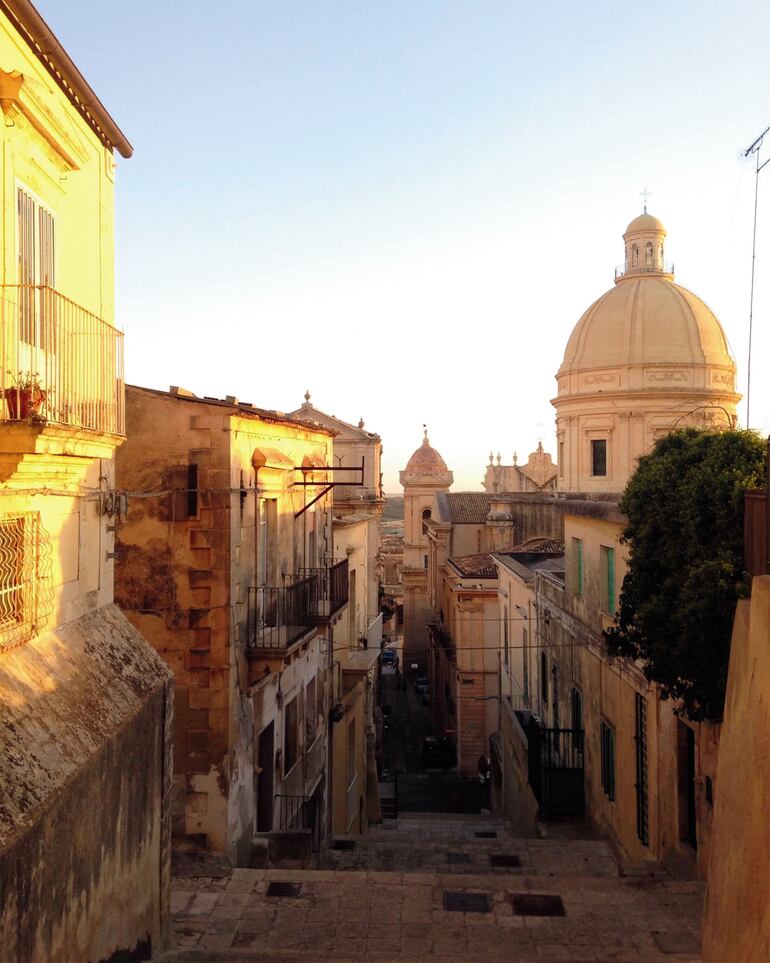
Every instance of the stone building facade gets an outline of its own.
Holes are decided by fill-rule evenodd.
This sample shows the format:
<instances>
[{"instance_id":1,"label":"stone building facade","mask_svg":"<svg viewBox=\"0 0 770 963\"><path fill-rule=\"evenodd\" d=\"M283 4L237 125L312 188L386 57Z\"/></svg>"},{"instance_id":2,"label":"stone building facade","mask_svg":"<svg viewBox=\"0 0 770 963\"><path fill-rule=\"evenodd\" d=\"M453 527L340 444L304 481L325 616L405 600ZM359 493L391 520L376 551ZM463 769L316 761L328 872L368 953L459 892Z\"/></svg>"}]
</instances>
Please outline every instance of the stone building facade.
<instances>
[{"instance_id":1,"label":"stone building facade","mask_svg":"<svg viewBox=\"0 0 770 963\"><path fill-rule=\"evenodd\" d=\"M735 366L718 319L695 295L674 283L673 270L664 262L664 227L646 212L630 223L625 233L626 261L616 272L616 286L596 301L578 322L570 338L557 377L558 490L553 503L563 516L564 572L536 571L526 608L535 614L537 685L523 677L512 680L519 693L528 692L527 708L537 713L546 727L582 730L580 765L584 772L585 808L588 820L629 858L652 861L673 860L692 864L704 875L708 864L718 729L679 717L633 662L608 658L601 632L613 622L626 566L626 548L621 539L625 522L617 504L639 456L651 448L657 438L681 425L734 426L736 418ZM520 720L513 720L511 732L521 731Z\"/></svg>"},{"instance_id":2,"label":"stone building facade","mask_svg":"<svg viewBox=\"0 0 770 963\"><path fill-rule=\"evenodd\" d=\"M113 295L115 150L129 158L132 148L44 22L29 4L7 2L0 13L0 92L3 194L0 222L3 283L0 298L0 940L3 960L56 962L76 959L145 958L166 948L169 922L172 681L167 666L113 604L113 534L124 504L114 480L114 453L124 438L123 337L115 326Z\"/></svg>"},{"instance_id":3,"label":"stone building facade","mask_svg":"<svg viewBox=\"0 0 770 963\"><path fill-rule=\"evenodd\" d=\"M355 425L321 411L311 404L309 391L303 405L290 415L309 423L316 423L334 431L333 451L334 479L332 525L335 557L348 560L348 603L336 628L333 658L333 703L335 711L332 727L332 774L331 826L334 833L365 833L369 822L380 822L376 757L377 751L374 712L378 703L379 661L382 639L382 616L379 609L383 569L381 554L382 540L381 519L385 501L382 489L381 468L382 443L379 435L365 429L363 419Z\"/></svg>"},{"instance_id":4,"label":"stone building facade","mask_svg":"<svg viewBox=\"0 0 770 963\"><path fill-rule=\"evenodd\" d=\"M210 849L226 852L237 866L305 844L317 850L328 820L328 714L332 700L331 679L334 627L347 605L348 563L333 559L332 504L328 491L332 462L332 430L237 401L200 398L178 387L167 392L129 386L127 390L127 440L117 462L118 485L128 492L128 510L118 529L116 592L121 607L173 669L176 682L174 829L177 835L200 840Z\"/></svg>"}]
</instances>

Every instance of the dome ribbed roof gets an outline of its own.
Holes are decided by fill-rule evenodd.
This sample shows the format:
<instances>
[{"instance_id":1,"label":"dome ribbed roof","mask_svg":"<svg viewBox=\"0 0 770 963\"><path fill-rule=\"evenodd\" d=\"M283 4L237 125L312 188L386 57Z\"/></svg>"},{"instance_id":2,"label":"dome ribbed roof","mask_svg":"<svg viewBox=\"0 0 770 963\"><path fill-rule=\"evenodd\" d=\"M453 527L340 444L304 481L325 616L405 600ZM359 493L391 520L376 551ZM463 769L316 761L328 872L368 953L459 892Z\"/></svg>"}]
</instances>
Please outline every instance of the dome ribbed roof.
<instances>
[{"instance_id":1,"label":"dome ribbed roof","mask_svg":"<svg viewBox=\"0 0 770 963\"><path fill-rule=\"evenodd\" d=\"M571 370L620 365L683 364L734 366L725 335L717 318L704 302L688 290L661 276L640 276L626 278L592 304L577 323L567 344L560 374Z\"/></svg>"},{"instance_id":2,"label":"dome ribbed roof","mask_svg":"<svg viewBox=\"0 0 770 963\"><path fill-rule=\"evenodd\" d=\"M644 232L658 232L667 233L663 224L658 218L645 212L631 221L626 229L625 234Z\"/></svg>"},{"instance_id":3,"label":"dome ribbed roof","mask_svg":"<svg viewBox=\"0 0 770 963\"><path fill-rule=\"evenodd\" d=\"M442 474L448 471L447 466L440 454L431 446L426 431L422 444L411 456L406 466L405 472L411 474Z\"/></svg>"}]
</instances>

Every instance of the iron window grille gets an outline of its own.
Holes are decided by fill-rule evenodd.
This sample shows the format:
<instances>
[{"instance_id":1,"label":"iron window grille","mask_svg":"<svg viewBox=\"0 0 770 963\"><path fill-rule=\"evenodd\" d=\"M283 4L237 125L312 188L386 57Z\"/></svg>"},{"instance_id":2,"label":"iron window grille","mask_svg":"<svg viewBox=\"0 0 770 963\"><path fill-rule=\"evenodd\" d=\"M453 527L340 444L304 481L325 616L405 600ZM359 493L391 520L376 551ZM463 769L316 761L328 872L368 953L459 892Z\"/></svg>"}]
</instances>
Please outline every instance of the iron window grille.
<instances>
[{"instance_id":1,"label":"iron window grille","mask_svg":"<svg viewBox=\"0 0 770 963\"><path fill-rule=\"evenodd\" d=\"M637 836L645 846L649 844L648 787L647 744L647 711L646 700L643 695L636 693L635 697L636 705L636 729L635 733L636 755L636 791L637 813Z\"/></svg>"},{"instance_id":2,"label":"iron window grille","mask_svg":"<svg viewBox=\"0 0 770 963\"><path fill-rule=\"evenodd\" d=\"M613 727L602 721L600 730L601 746L601 785L610 802L615 800L615 734Z\"/></svg>"},{"instance_id":3,"label":"iron window grille","mask_svg":"<svg viewBox=\"0 0 770 963\"><path fill-rule=\"evenodd\" d=\"M39 513L0 513L0 651L11 649L28 641L40 632L45 625L52 610L52 596L50 562L50 545L41 524Z\"/></svg>"}]
</instances>

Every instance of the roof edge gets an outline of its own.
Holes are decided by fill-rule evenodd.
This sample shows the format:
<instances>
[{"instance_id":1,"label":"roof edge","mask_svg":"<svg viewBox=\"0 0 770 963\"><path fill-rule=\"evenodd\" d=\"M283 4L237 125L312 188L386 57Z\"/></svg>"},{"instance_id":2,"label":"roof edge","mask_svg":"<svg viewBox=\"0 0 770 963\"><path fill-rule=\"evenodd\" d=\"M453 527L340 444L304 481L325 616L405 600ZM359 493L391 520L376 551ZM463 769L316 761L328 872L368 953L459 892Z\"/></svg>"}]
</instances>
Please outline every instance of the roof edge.
<instances>
[{"instance_id":1,"label":"roof edge","mask_svg":"<svg viewBox=\"0 0 770 963\"><path fill-rule=\"evenodd\" d=\"M19 32L65 94L106 147L116 148L123 158L131 158L134 149L81 73L46 22L29 0L0 0L0 9L16 26Z\"/></svg>"}]
</instances>

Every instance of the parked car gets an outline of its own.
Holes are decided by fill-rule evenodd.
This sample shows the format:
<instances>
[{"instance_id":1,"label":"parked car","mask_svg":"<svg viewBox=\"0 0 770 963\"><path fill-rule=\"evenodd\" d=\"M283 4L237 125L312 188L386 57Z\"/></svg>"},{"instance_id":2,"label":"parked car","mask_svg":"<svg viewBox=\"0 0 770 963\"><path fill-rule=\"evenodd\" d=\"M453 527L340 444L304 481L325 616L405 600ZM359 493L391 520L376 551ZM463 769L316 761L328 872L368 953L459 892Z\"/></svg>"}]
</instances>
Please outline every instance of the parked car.
<instances>
[{"instance_id":1,"label":"parked car","mask_svg":"<svg viewBox=\"0 0 770 963\"><path fill-rule=\"evenodd\" d=\"M381 657L382 665L394 665L396 661L397 657L396 650L391 648L387 648L382 652Z\"/></svg>"},{"instance_id":2,"label":"parked car","mask_svg":"<svg viewBox=\"0 0 770 963\"><path fill-rule=\"evenodd\" d=\"M456 754L453 742L448 736L443 735L427 736L422 742L422 763L424 768L438 768L445 769L454 767L456 762Z\"/></svg>"}]
</instances>

